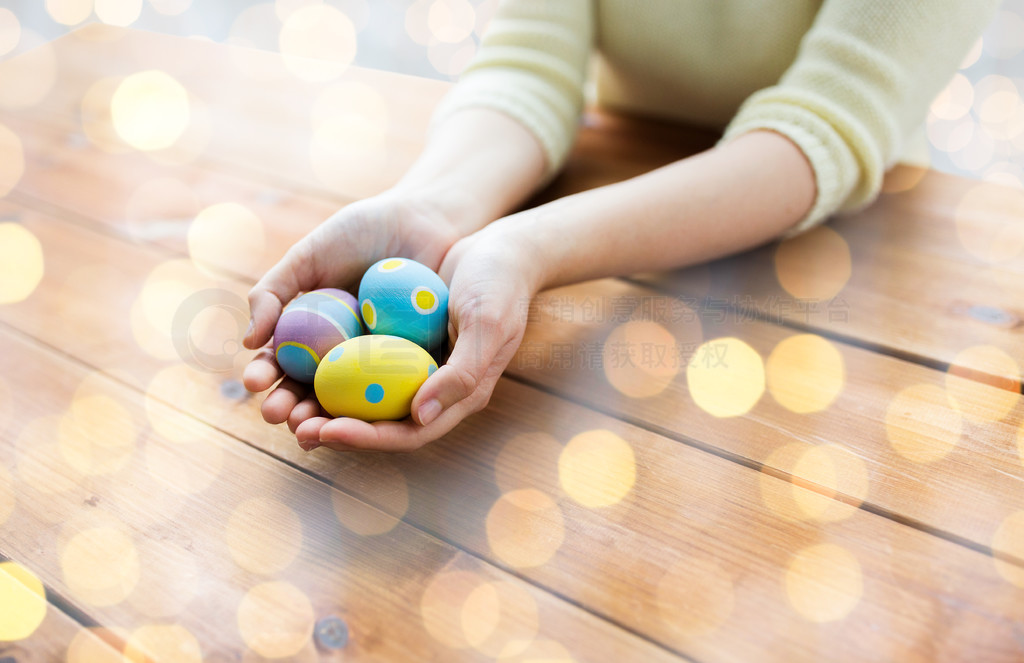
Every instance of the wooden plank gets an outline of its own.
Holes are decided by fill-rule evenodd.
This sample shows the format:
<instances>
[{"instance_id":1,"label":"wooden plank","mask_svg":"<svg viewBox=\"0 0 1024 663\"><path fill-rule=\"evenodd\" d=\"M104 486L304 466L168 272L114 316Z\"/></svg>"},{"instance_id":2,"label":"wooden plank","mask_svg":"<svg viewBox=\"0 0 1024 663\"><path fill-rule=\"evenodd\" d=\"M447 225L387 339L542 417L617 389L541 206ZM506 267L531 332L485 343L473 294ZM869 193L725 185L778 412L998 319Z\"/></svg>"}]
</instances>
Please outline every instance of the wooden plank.
<instances>
[{"instance_id":1,"label":"wooden plank","mask_svg":"<svg viewBox=\"0 0 1024 663\"><path fill-rule=\"evenodd\" d=\"M627 627L701 660L749 659L769 651L780 660L818 660L825 653L856 661L880 653L907 660L927 660L940 622L968 623L936 646L951 657L985 646L995 659L1018 656L1013 630L1020 590L1000 576L995 562L985 555L841 503L815 486L804 488L705 453L515 383L503 381L490 407L420 454L389 457L300 452L287 432L260 423L253 398L234 402L222 375L155 362L133 345L125 323L134 285L158 258L155 250L96 236L54 220L39 223L27 212L23 222L42 240L53 260L42 285L27 301L4 308L1 319L148 392L150 401L165 402L355 493L359 497L463 547ZM624 488L628 474L584 462L576 485L559 470L563 450L573 439L585 441L600 429L609 431L630 448L634 480ZM78 267L103 262L115 254L125 275L80 301L60 289ZM819 564L849 580L820 595L801 580ZM63 338L46 323L58 309L75 321L80 339ZM824 624L800 616L820 609L836 618ZM1017 568L1012 549L1002 553L1011 579ZM682 596L704 596L711 602L688 608Z\"/></svg>"},{"instance_id":2,"label":"wooden plank","mask_svg":"<svg viewBox=\"0 0 1024 663\"><path fill-rule=\"evenodd\" d=\"M1014 359L1023 355L1021 331L1024 257L1014 221L1024 207L1021 196L991 185L974 195L975 182L946 175L900 169L887 180L887 196L867 210L829 225L840 237L826 231L787 246L784 273L789 289L779 282L775 246L706 266L649 278L656 286L687 297L711 297L811 330L931 364L952 364L964 350L981 345L996 347ZM398 177L420 148L430 110L448 84L351 67L344 83L368 86L380 94L389 119L375 154L386 155L387 163L376 167L363 157L361 168L353 169L344 160L364 155L357 148L338 146L337 177L319 180L307 152L313 138L309 112L327 86L305 83L287 75L277 55L93 25L55 42L52 47L59 66L55 87L39 106L22 112L36 121L79 119L82 98L100 76L120 76L148 68L169 71L210 111L209 123L194 131L211 137L200 152L187 144L160 157L176 163L196 158L254 172L287 188L312 191L340 202L381 190ZM566 172L538 201L629 177L711 146L714 138L706 132L594 113L585 125ZM986 368L994 382L1020 385L1019 360ZM376 106L368 105L347 116L356 124L373 123ZM25 190L42 197L54 197L52 180L48 191L26 181ZM831 315L833 305L842 305L850 314L840 321ZM264 72L266 80L258 85L245 72ZM16 58L4 65L19 66Z\"/></svg>"},{"instance_id":3,"label":"wooden plank","mask_svg":"<svg viewBox=\"0 0 1024 663\"><path fill-rule=\"evenodd\" d=\"M125 643L120 635L106 629L83 626L51 601L51 596L32 569L32 564L22 560L0 560L0 581L4 582L3 600L4 618L0 635L0 661L11 663L31 663L35 661L53 661L111 663L119 659ZM17 570L12 572L12 565L17 565Z\"/></svg>"},{"instance_id":4,"label":"wooden plank","mask_svg":"<svg viewBox=\"0 0 1024 663\"><path fill-rule=\"evenodd\" d=\"M263 655L313 656L313 623L331 615L343 616L351 634L344 660L482 660L505 649L524 651L533 640L570 644L581 659L615 661L635 653L651 660L679 660L661 649L443 543L358 500L130 388L9 331L0 331L5 349L1 374L22 376L10 397L19 422L4 429L0 457L15 479L16 506L3 528L3 554L31 558L41 578L96 621L137 635L141 629L176 626L162 635L199 649L207 658L243 656L247 648ZM459 624L458 611L480 586L484 601Z\"/></svg>"},{"instance_id":5,"label":"wooden plank","mask_svg":"<svg viewBox=\"0 0 1024 663\"><path fill-rule=\"evenodd\" d=\"M927 441L949 446L953 452L939 462L920 463L894 450L886 423L890 410L900 406L897 395L915 385L929 385L926 394L946 388L943 373L835 343L845 370L839 399L823 413L795 413L779 405L767 394L750 416L722 422L700 409L690 397L679 355L662 357L672 374L659 393L635 399L615 390L602 372L604 341L646 301L648 317L668 328L684 354L695 351L699 340L735 335L754 347L763 359L793 332L707 301L699 313L697 297L672 297L623 282L611 280L555 293L545 306L568 311L548 312L544 324L531 328L511 372L588 404L660 430L669 431L786 474L801 473L794 465L800 454L784 461L775 452L790 443L808 450L824 438L843 443L862 458L871 488L847 497L986 547L1000 524L1014 509L1024 508L1024 493L1021 489L1022 466L1015 451L1015 428L1021 421L1020 408L1010 403L1001 417L986 423L984 411L960 420L964 438L953 448L953 440L932 436ZM140 156L105 159L88 151L65 151L41 178L64 184L44 188L48 199L128 234L141 225L118 213L118 208L150 179ZM212 201L219 191L231 192L224 197L245 203L276 238L272 246L285 246L302 233L302 223L317 213L315 199L293 199L285 192L226 179L195 167L181 167L192 188L209 192ZM259 255L226 249L214 264L255 280L275 257L271 250ZM76 188L76 176L92 162L91 176L101 176L106 197L88 195L88 189ZM550 370L552 350L563 349L566 338L574 340L569 352L574 365L567 371ZM186 227L182 225L157 241L179 252L187 252ZM174 200L150 202L148 223L176 215ZM971 409L989 400L984 385L962 384ZM913 414L905 425L912 427L935 404L910 398ZM839 324L860 314L855 309L834 305L825 312ZM32 142L35 156L44 154L47 144ZM996 393L993 402L1016 401L1011 395ZM949 508L942 495L956 495L955 508ZM284 218L297 219L293 229L282 228ZM938 410L956 420L956 412L947 407ZM983 458L985 463L963 462L971 458ZM147 270L140 265L136 280ZM241 296L245 288L233 288Z\"/></svg>"}]
</instances>

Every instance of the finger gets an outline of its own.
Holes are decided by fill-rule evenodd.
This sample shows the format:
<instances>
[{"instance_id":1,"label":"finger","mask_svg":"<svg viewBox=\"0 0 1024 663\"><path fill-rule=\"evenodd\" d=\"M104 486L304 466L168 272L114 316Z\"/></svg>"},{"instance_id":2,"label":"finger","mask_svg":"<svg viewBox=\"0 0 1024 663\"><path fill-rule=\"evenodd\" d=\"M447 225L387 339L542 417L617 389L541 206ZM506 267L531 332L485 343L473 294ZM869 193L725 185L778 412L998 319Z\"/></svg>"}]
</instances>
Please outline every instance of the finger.
<instances>
[{"instance_id":1,"label":"finger","mask_svg":"<svg viewBox=\"0 0 1024 663\"><path fill-rule=\"evenodd\" d=\"M409 419L398 421L380 421L371 423L351 418L338 418L326 422L319 428L319 441L321 445L341 450L399 452L408 452L418 449L432 439L429 433Z\"/></svg>"},{"instance_id":2,"label":"finger","mask_svg":"<svg viewBox=\"0 0 1024 663\"><path fill-rule=\"evenodd\" d=\"M508 354L506 347L509 343L498 317L475 313L459 326L459 332L454 347L446 364L438 369L420 388L413 400L412 411L414 420L423 427L429 425L450 407L470 396L486 381L496 380L498 375L491 375L495 370L499 375L504 366L498 358L499 353Z\"/></svg>"},{"instance_id":3,"label":"finger","mask_svg":"<svg viewBox=\"0 0 1024 663\"><path fill-rule=\"evenodd\" d=\"M365 451L367 450L351 446L335 439L321 440L321 430L328 422L335 421L325 415L308 419L301 423L294 431L300 447L307 452L323 446L339 451Z\"/></svg>"},{"instance_id":4,"label":"finger","mask_svg":"<svg viewBox=\"0 0 1024 663\"><path fill-rule=\"evenodd\" d=\"M250 327L243 342L247 348L254 349L265 345L271 338L275 324L285 304L295 297L299 292L316 288L319 284L316 268L315 254L309 249L309 241L305 239L292 246L282 259L271 268L251 289L248 296L251 318Z\"/></svg>"},{"instance_id":5,"label":"finger","mask_svg":"<svg viewBox=\"0 0 1024 663\"><path fill-rule=\"evenodd\" d=\"M265 421L272 424L277 424L285 422L297 404L305 399L310 389L310 385L300 383L290 378L285 378L266 398L261 407L261 412Z\"/></svg>"},{"instance_id":6,"label":"finger","mask_svg":"<svg viewBox=\"0 0 1024 663\"><path fill-rule=\"evenodd\" d=\"M303 422L311 418L323 416L323 412L319 403L314 395L311 393L293 407L287 419L288 426L291 432L295 433L299 425Z\"/></svg>"},{"instance_id":7,"label":"finger","mask_svg":"<svg viewBox=\"0 0 1024 663\"><path fill-rule=\"evenodd\" d=\"M267 390L283 377L283 373L274 358L273 351L268 348L256 354L245 368L243 374L243 383L248 391L255 393Z\"/></svg>"}]
</instances>

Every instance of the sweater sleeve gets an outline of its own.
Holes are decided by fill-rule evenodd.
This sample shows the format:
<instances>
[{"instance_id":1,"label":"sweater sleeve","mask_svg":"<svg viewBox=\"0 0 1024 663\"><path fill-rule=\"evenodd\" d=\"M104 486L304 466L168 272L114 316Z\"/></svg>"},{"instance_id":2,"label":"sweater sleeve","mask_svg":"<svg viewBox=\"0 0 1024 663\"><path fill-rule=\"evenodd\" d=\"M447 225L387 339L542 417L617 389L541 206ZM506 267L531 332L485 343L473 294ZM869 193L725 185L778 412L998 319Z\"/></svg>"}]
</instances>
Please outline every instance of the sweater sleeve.
<instances>
[{"instance_id":1,"label":"sweater sleeve","mask_svg":"<svg viewBox=\"0 0 1024 663\"><path fill-rule=\"evenodd\" d=\"M929 105L954 74L960 62L992 16L1000 0L825 0L795 59L777 84L759 91L746 100L727 128L723 141L752 130L765 129L783 133L804 152L814 171L817 189L816 199L810 213L790 231L791 236L811 227L835 212L855 209L870 203L878 194L885 171L901 156L905 140L924 122Z\"/></svg>"},{"instance_id":2,"label":"sweater sleeve","mask_svg":"<svg viewBox=\"0 0 1024 663\"><path fill-rule=\"evenodd\" d=\"M550 177L562 166L569 152L576 133L583 106L583 89L588 58L593 44L593 13L590 0L503 0L490 23L477 53L456 84L440 103L431 122L435 125L462 108L485 107L503 112L522 124L538 138L546 157L546 176Z\"/></svg>"}]
</instances>

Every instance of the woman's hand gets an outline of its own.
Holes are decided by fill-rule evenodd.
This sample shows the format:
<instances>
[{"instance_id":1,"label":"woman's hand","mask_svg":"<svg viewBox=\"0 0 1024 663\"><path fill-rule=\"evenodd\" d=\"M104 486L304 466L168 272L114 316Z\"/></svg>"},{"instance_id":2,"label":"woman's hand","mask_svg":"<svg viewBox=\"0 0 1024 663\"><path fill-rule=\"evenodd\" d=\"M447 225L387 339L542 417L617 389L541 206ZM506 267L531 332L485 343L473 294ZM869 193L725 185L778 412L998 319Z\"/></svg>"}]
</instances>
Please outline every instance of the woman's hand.
<instances>
[{"instance_id":1,"label":"woman's hand","mask_svg":"<svg viewBox=\"0 0 1024 663\"><path fill-rule=\"evenodd\" d=\"M450 221L451 210L441 210L437 205L390 193L347 205L293 246L285 255L250 291L249 298L252 322L244 343L250 349L261 348L270 341L274 328L284 306L299 293L323 287L339 287L354 290L366 269L375 261L390 256L407 256L435 270L460 235ZM281 380L261 405L264 419L273 425L287 421L293 433L305 420L324 415L312 392L312 386L285 377L275 361L272 348L268 347L259 352L246 368L243 379L246 388L253 392L265 391Z\"/></svg>"},{"instance_id":2,"label":"woman's hand","mask_svg":"<svg viewBox=\"0 0 1024 663\"><path fill-rule=\"evenodd\" d=\"M306 449L325 446L338 450L412 451L445 434L466 417L486 407L497 380L519 347L526 325L527 305L541 285L541 273L527 246L515 241L505 231L521 214L498 221L454 244L444 259L439 274L450 284L449 319L449 338L454 344L448 360L421 387L412 401L412 419L370 423L348 418L329 419L325 416L304 417L295 430L300 445Z\"/></svg>"}]
</instances>

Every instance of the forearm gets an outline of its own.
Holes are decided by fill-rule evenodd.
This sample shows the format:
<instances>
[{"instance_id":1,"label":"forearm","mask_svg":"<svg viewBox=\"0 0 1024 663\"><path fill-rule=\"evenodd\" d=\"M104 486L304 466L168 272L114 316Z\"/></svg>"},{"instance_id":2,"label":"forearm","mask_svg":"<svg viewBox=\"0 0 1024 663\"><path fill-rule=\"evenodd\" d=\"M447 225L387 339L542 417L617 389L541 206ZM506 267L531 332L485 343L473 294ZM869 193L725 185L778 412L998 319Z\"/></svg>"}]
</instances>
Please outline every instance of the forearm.
<instances>
[{"instance_id":1,"label":"forearm","mask_svg":"<svg viewBox=\"0 0 1024 663\"><path fill-rule=\"evenodd\" d=\"M815 193L814 174L802 153L786 137L770 132L753 132L714 149L623 182L570 196L545 206L501 220L498 231L510 233L514 240L525 245L525 254L535 256L535 267L529 276L538 289L603 277L682 267L748 249L775 238L799 220L811 208Z\"/></svg>"},{"instance_id":2,"label":"forearm","mask_svg":"<svg viewBox=\"0 0 1024 663\"><path fill-rule=\"evenodd\" d=\"M471 108L448 116L432 133L424 150L393 190L402 194L414 196L435 206L464 236L507 214L520 205L538 187L544 172L546 158L536 138L518 122L499 112L484 108Z\"/></svg>"}]
</instances>

